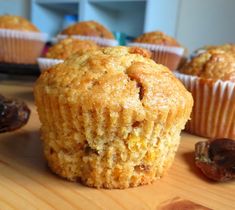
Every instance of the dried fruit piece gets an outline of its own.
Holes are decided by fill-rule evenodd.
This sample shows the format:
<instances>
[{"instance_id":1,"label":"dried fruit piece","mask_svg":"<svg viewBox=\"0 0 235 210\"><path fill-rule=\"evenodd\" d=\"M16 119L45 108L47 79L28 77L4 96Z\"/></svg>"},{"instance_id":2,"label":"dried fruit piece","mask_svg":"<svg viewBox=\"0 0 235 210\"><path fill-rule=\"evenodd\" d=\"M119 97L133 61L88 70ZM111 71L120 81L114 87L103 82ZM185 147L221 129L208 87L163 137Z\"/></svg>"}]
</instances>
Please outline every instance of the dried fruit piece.
<instances>
[{"instance_id":1,"label":"dried fruit piece","mask_svg":"<svg viewBox=\"0 0 235 210\"><path fill-rule=\"evenodd\" d=\"M198 142L195 146L195 163L207 177L216 181L226 181L235 178L235 140L229 139L215 139L205 142Z\"/></svg>"},{"instance_id":2,"label":"dried fruit piece","mask_svg":"<svg viewBox=\"0 0 235 210\"><path fill-rule=\"evenodd\" d=\"M24 102L19 102L19 101L6 98L1 95L0 96L0 133L4 132L11 131L15 130L21 127L26 124L28 120L30 115L30 111L29 109Z\"/></svg>"}]
</instances>

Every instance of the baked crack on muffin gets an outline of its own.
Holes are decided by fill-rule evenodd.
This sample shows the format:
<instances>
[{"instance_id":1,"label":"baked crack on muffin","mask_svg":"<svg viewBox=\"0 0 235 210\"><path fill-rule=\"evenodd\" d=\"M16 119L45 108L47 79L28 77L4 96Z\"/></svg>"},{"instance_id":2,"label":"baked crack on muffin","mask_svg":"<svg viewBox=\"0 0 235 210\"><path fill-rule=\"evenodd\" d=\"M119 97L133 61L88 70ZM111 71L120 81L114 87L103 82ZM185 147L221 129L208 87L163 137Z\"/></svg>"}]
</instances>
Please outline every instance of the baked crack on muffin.
<instances>
[{"instance_id":1,"label":"baked crack on muffin","mask_svg":"<svg viewBox=\"0 0 235 210\"><path fill-rule=\"evenodd\" d=\"M180 133L190 115L193 103L192 96L165 66L157 64L149 58L143 57L147 54L139 48L117 47L110 47L86 53L81 56L75 55L42 73L36 83L34 91L36 103L41 123L42 139L44 143L44 151L50 167L55 173L72 181L80 181L86 185L99 188L128 188L150 183L164 175L171 165L180 141Z\"/></svg>"}]
</instances>

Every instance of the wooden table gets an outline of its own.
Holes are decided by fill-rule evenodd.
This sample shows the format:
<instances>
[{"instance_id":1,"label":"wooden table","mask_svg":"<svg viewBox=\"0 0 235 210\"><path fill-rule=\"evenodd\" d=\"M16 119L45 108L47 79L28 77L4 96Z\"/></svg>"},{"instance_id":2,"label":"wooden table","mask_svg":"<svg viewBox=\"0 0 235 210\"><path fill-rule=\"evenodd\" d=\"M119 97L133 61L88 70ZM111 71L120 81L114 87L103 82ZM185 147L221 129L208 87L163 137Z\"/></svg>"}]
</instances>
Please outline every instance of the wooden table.
<instances>
[{"instance_id":1,"label":"wooden table","mask_svg":"<svg viewBox=\"0 0 235 210\"><path fill-rule=\"evenodd\" d=\"M41 141L40 140L40 125L33 101L32 87L33 83L30 78L25 81L9 80L6 78L0 78L0 92L6 96L20 98L27 102L32 112L30 119L26 126L17 131L3 134L0 134L0 210L13 209L21 209L25 210L32 209L60 209L64 210L75 209L108 209L106 210L125 209L135 210L144 209L171 209L172 203L180 203L185 205L184 207L174 208L179 210L190 209L204 209L203 207L195 206L193 207L189 201L211 209L226 210L235 209L235 182L221 183L216 183L208 180L202 174L194 165L194 144L199 141L204 139L183 132L181 144L174 163L168 174L160 180L151 185L123 190L100 190L89 188L78 183L72 183L58 177L50 172L43 157Z\"/></svg>"}]
</instances>

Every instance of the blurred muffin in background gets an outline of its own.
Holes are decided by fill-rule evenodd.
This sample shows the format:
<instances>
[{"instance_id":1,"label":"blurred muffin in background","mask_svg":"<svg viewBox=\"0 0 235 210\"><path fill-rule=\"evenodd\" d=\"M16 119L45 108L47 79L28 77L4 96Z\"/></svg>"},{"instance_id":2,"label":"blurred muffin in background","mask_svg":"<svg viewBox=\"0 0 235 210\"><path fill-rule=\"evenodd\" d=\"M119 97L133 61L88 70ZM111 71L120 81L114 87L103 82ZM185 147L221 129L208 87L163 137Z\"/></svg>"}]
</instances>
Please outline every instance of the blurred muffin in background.
<instances>
[{"instance_id":1,"label":"blurred muffin in background","mask_svg":"<svg viewBox=\"0 0 235 210\"><path fill-rule=\"evenodd\" d=\"M2 15L4 16L0 16L0 28L3 29L9 29L23 31L35 32L39 32L39 29L34 25L30 22L24 18L19 16L7 15Z\"/></svg>"},{"instance_id":2,"label":"blurred muffin in background","mask_svg":"<svg viewBox=\"0 0 235 210\"><path fill-rule=\"evenodd\" d=\"M40 56L46 41L47 37L46 33L41 33L35 26L23 17L8 15L0 16L0 47L1 45L0 52L0 62L7 63L30 64L36 63L36 59Z\"/></svg>"},{"instance_id":3,"label":"blurred muffin in background","mask_svg":"<svg viewBox=\"0 0 235 210\"><path fill-rule=\"evenodd\" d=\"M195 57L181 68L179 71L180 72L188 75L197 76L201 78L207 79L211 79L215 81L217 80L230 81L235 82L234 73L235 75L235 58L233 54L229 51L222 50L219 48L212 48L204 52Z\"/></svg>"},{"instance_id":4,"label":"blurred muffin in background","mask_svg":"<svg viewBox=\"0 0 235 210\"><path fill-rule=\"evenodd\" d=\"M78 35L89 36L102 37L100 38L114 39L114 37L112 33L109 30L99 23L95 21L83 21L85 22L80 22L72 25L62 31L61 34L70 35Z\"/></svg>"},{"instance_id":5,"label":"blurred muffin in background","mask_svg":"<svg viewBox=\"0 0 235 210\"><path fill-rule=\"evenodd\" d=\"M145 48L151 51L152 53L152 59L156 62L160 64L162 64L166 66L171 70L176 70L181 62L183 62L185 55L186 51L178 42L178 41L162 32L158 31L153 31L155 32L151 32L145 33L138 37L131 43L129 43L129 46L136 46Z\"/></svg>"},{"instance_id":6,"label":"blurred muffin in background","mask_svg":"<svg viewBox=\"0 0 235 210\"><path fill-rule=\"evenodd\" d=\"M116 47L109 47L85 53L80 56L76 54L68 58L64 62L44 71L37 80L34 91L35 99L41 123L42 139L44 143L44 151L50 167L55 173L72 181L80 181L88 186L100 188L128 188L150 183L155 180L161 178L168 170L172 163L180 141L180 133L189 117L192 109L193 100L191 95L167 67L157 64L149 58L145 51L140 48Z\"/></svg>"},{"instance_id":7,"label":"blurred muffin in background","mask_svg":"<svg viewBox=\"0 0 235 210\"><path fill-rule=\"evenodd\" d=\"M181 47L179 43L174 38L169 36L162 32L158 31L153 31L155 32L149 32L141 35L134 40L134 42L141 43L146 43L160 45L166 46Z\"/></svg>"},{"instance_id":8,"label":"blurred muffin in background","mask_svg":"<svg viewBox=\"0 0 235 210\"><path fill-rule=\"evenodd\" d=\"M233 46L227 46L217 47L213 47L199 54L190 60L176 75L184 84L187 89L191 92L194 98L195 104L193 108L192 117L191 115L192 120L188 122L186 129L190 132L202 136L212 138L228 138L235 139L235 57L233 53Z\"/></svg>"},{"instance_id":9,"label":"blurred muffin in background","mask_svg":"<svg viewBox=\"0 0 235 210\"><path fill-rule=\"evenodd\" d=\"M49 49L45 57L47 58L62 59L64 60L70 56L75 53L82 54L87 51L90 50L95 50L99 48L97 44L95 42L88 40L80 40L72 38L67 38L60 41Z\"/></svg>"},{"instance_id":10,"label":"blurred muffin in background","mask_svg":"<svg viewBox=\"0 0 235 210\"><path fill-rule=\"evenodd\" d=\"M225 51L231 53L235 53L235 44L229 43L226 44L213 46L206 46L205 49L207 50L216 49Z\"/></svg>"},{"instance_id":11,"label":"blurred muffin in background","mask_svg":"<svg viewBox=\"0 0 235 210\"><path fill-rule=\"evenodd\" d=\"M79 22L70 26L65 29L58 35L58 39L62 39L67 37L70 36L83 40L90 40L96 42L98 45L103 46L116 46L118 43L115 39L112 33L105 27L99 23L95 21L82 21L84 22Z\"/></svg>"},{"instance_id":12,"label":"blurred muffin in background","mask_svg":"<svg viewBox=\"0 0 235 210\"><path fill-rule=\"evenodd\" d=\"M235 44L229 43L221 45L208 45L203 47L196 50L192 53L191 58L192 58L208 50L212 50L215 49L224 51L232 54L235 55Z\"/></svg>"},{"instance_id":13,"label":"blurred muffin in background","mask_svg":"<svg viewBox=\"0 0 235 210\"><path fill-rule=\"evenodd\" d=\"M83 40L75 39L70 37L59 41L58 43L51 47L49 49L45 56L45 58L38 58L38 63L41 71L61 62L67 58L75 53L79 54L80 55L90 50L95 50L99 48L99 47L95 42L88 40Z\"/></svg>"}]
</instances>

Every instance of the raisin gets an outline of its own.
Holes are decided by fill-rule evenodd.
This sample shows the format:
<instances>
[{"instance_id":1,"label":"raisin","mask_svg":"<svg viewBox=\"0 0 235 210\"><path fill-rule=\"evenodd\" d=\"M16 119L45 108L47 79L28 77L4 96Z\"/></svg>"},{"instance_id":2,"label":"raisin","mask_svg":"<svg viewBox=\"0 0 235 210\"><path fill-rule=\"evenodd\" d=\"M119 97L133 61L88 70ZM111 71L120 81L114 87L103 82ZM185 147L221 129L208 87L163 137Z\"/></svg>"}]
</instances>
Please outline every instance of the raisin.
<instances>
[{"instance_id":1,"label":"raisin","mask_svg":"<svg viewBox=\"0 0 235 210\"><path fill-rule=\"evenodd\" d=\"M28 120L30 115L30 111L26 104L17 100L10 99L6 98L1 95L0 96L0 133L2 132L6 132L15 130L21 127L26 124Z\"/></svg>"},{"instance_id":2,"label":"raisin","mask_svg":"<svg viewBox=\"0 0 235 210\"><path fill-rule=\"evenodd\" d=\"M206 142L198 142L195 146L195 160L196 164L207 177L216 181L226 181L235 178L235 140L229 139L214 139Z\"/></svg>"}]
</instances>

